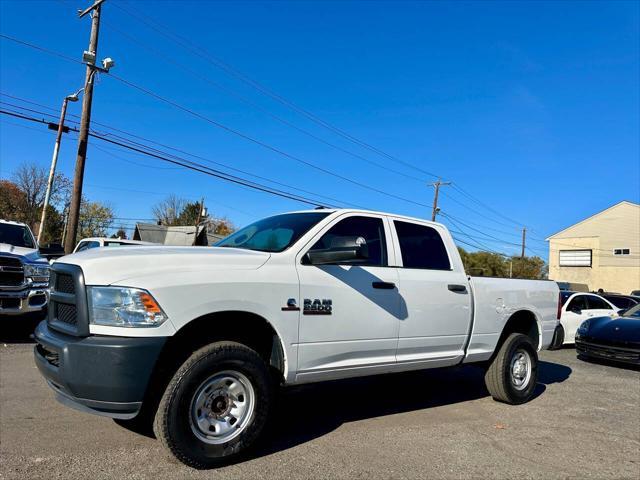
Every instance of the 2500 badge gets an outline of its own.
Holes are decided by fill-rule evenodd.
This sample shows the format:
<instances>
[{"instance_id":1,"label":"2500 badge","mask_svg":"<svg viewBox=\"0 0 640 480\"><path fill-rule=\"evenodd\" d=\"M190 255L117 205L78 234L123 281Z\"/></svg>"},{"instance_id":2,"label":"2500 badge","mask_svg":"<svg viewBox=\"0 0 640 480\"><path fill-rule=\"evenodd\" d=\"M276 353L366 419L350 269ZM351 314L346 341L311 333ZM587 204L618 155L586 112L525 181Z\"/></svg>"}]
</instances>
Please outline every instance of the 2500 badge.
<instances>
[{"instance_id":1,"label":"2500 badge","mask_svg":"<svg viewBox=\"0 0 640 480\"><path fill-rule=\"evenodd\" d=\"M303 310L303 314L308 315L332 315L332 300L328 299L304 299Z\"/></svg>"}]
</instances>

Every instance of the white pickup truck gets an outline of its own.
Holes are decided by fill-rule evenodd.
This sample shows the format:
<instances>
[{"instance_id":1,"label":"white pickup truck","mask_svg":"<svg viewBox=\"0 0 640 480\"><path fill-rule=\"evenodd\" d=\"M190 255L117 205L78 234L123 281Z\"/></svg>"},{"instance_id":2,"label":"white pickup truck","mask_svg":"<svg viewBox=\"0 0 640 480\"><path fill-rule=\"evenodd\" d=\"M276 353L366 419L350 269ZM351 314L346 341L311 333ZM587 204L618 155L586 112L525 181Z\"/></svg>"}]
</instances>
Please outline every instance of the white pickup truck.
<instances>
[{"instance_id":1,"label":"white pickup truck","mask_svg":"<svg viewBox=\"0 0 640 480\"><path fill-rule=\"evenodd\" d=\"M50 317L36 328L35 362L60 401L74 408L131 422L152 420L155 434L175 457L193 467L205 468L234 460L257 441L272 410L274 387L349 377L477 363L486 367L486 385L494 399L516 405L530 399L537 382L537 351L549 347L556 327L559 292L556 282L467 277L451 235L443 225L395 215L365 211L321 209L277 215L255 222L219 242L215 247L136 247L87 251L62 258L53 264Z\"/></svg>"}]
</instances>

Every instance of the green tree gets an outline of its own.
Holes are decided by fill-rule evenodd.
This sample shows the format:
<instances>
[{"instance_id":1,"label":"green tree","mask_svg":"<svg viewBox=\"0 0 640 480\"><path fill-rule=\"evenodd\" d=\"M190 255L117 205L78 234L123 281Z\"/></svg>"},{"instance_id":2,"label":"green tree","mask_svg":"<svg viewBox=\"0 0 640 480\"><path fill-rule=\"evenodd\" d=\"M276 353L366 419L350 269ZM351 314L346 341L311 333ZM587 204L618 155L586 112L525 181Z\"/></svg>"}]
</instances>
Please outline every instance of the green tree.
<instances>
[{"instance_id":1,"label":"green tree","mask_svg":"<svg viewBox=\"0 0 640 480\"><path fill-rule=\"evenodd\" d=\"M536 256L532 257L526 257L522 258L518 257L512 257L513 265L513 276L517 278L532 279L546 279L548 275L548 267L546 263L542 258Z\"/></svg>"},{"instance_id":2,"label":"green tree","mask_svg":"<svg viewBox=\"0 0 640 480\"><path fill-rule=\"evenodd\" d=\"M48 205L47 210L47 214L46 225L44 230L42 239L38 239L38 243L42 246L52 242L61 243L61 241L63 234L65 223L64 215L51 205Z\"/></svg>"},{"instance_id":3,"label":"green tree","mask_svg":"<svg viewBox=\"0 0 640 480\"><path fill-rule=\"evenodd\" d=\"M126 231L124 227L125 226L120 226L116 232L117 233L112 234L110 238L118 239L128 239Z\"/></svg>"},{"instance_id":4,"label":"green tree","mask_svg":"<svg viewBox=\"0 0 640 480\"><path fill-rule=\"evenodd\" d=\"M23 222L26 220L24 213L26 202L26 197L23 191L13 182L6 180L0 180L0 218L14 221Z\"/></svg>"},{"instance_id":5,"label":"green tree","mask_svg":"<svg viewBox=\"0 0 640 480\"><path fill-rule=\"evenodd\" d=\"M475 276L487 276L508 278L511 270L511 274L513 278L533 279L547 279L548 267L545 261L539 257L528 257L522 258L515 256L508 258L502 255L482 251L468 252L459 246L458 248L466 273Z\"/></svg>"},{"instance_id":6,"label":"green tree","mask_svg":"<svg viewBox=\"0 0 640 480\"><path fill-rule=\"evenodd\" d=\"M75 241L88 237L105 237L110 229L114 218L114 212L110 206L99 202L93 202L83 199L81 205L79 219L78 237Z\"/></svg>"},{"instance_id":7,"label":"green tree","mask_svg":"<svg viewBox=\"0 0 640 480\"><path fill-rule=\"evenodd\" d=\"M200 202L186 202L180 213L177 218L176 225L195 225L198 220L198 216L200 209Z\"/></svg>"}]
</instances>

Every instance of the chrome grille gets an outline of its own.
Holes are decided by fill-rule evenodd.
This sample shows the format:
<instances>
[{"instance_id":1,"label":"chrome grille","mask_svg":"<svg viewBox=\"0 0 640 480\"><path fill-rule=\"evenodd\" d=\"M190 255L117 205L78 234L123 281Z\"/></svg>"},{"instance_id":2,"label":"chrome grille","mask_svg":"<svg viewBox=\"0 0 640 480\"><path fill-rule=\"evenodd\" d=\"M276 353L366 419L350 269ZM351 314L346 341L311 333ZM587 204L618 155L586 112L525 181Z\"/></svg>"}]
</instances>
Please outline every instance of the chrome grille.
<instances>
[{"instance_id":1,"label":"chrome grille","mask_svg":"<svg viewBox=\"0 0 640 480\"><path fill-rule=\"evenodd\" d=\"M24 268L21 261L16 258L4 256L0 256L0 286L8 286L12 287L24 285Z\"/></svg>"}]
</instances>

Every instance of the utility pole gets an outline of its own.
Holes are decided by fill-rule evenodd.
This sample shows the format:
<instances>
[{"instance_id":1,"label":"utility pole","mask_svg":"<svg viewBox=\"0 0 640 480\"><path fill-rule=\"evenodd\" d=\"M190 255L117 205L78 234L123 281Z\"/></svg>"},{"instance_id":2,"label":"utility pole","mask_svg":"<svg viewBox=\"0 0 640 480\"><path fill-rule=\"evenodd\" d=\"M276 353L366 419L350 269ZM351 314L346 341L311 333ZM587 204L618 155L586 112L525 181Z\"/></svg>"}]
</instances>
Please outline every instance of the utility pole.
<instances>
[{"instance_id":1,"label":"utility pole","mask_svg":"<svg viewBox=\"0 0 640 480\"><path fill-rule=\"evenodd\" d=\"M65 243L65 239L67 231L68 221L69 205L68 201L64 209L63 214L64 218L63 231L61 243L64 247Z\"/></svg>"},{"instance_id":2,"label":"utility pole","mask_svg":"<svg viewBox=\"0 0 640 480\"><path fill-rule=\"evenodd\" d=\"M192 245L196 246L198 234L198 228L201 221L202 215L204 208L204 199L202 196L199 206L195 227L194 239Z\"/></svg>"},{"instance_id":3,"label":"utility pole","mask_svg":"<svg viewBox=\"0 0 640 480\"><path fill-rule=\"evenodd\" d=\"M79 19L92 11L92 23L88 50L83 57L87 66L86 70L84 92L76 162L73 188L69 212L68 229L64 245L65 253L69 254L73 251L76 240L82 194L83 181L91 115L94 82L94 78L96 73L95 60L97 54L99 33L101 5L105 0L97 0L94 4L83 11L79 12Z\"/></svg>"},{"instance_id":4,"label":"utility pole","mask_svg":"<svg viewBox=\"0 0 640 480\"><path fill-rule=\"evenodd\" d=\"M526 228L523 228L522 231L522 242L521 259L524 259L525 255L526 239Z\"/></svg>"},{"instance_id":5,"label":"utility pole","mask_svg":"<svg viewBox=\"0 0 640 480\"><path fill-rule=\"evenodd\" d=\"M438 205L438 201L440 185L441 186L451 185L451 182L443 182L439 180L429 185L434 186L435 189L432 213L431 221L436 221L436 217L439 210Z\"/></svg>"},{"instance_id":6,"label":"utility pole","mask_svg":"<svg viewBox=\"0 0 640 480\"><path fill-rule=\"evenodd\" d=\"M78 99L79 91L73 94L66 96L63 101L57 132L51 164L47 186L45 197L43 205L40 224L37 239L38 237L38 243L41 244L43 235L45 228L46 216L53 184L59 151L62 135L64 128L64 123L67 107L69 101L76 102Z\"/></svg>"}]
</instances>

